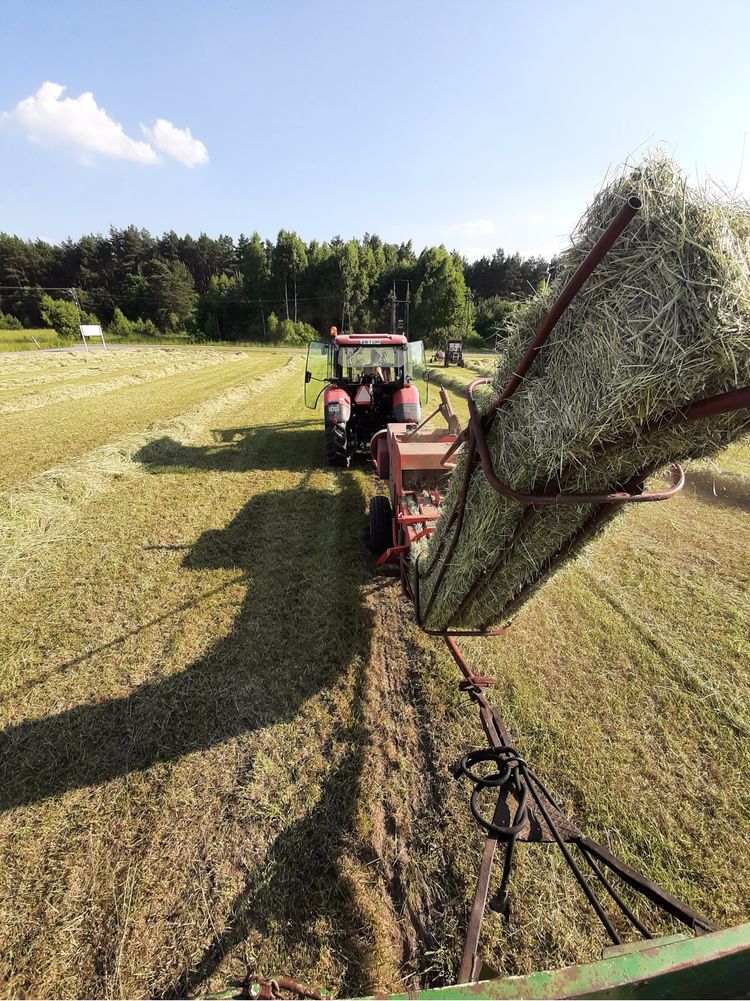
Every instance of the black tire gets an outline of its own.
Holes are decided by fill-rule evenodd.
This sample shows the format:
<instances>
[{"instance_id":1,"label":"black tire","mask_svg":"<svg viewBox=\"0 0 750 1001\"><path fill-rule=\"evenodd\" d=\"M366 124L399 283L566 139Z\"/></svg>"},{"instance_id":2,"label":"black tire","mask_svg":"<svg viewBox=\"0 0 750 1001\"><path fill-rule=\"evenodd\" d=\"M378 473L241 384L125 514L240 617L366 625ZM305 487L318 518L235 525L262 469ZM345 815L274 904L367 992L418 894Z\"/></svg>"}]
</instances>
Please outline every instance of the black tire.
<instances>
[{"instance_id":1,"label":"black tire","mask_svg":"<svg viewBox=\"0 0 750 1001\"><path fill-rule=\"evenodd\" d=\"M329 465L339 467L348 467L349 463L349 458L347 434L345 425L326 425L325 430L325 443L327 460Z\"/></svg>"},{"instance_id":2,"label":"black tire","mask_svg":"<svg viewBox=\"0 0 750 1001\"><path fill-rule=\"evenodd\" d=\"M392 514L391 505L388 497L377 495L371 499L369 510L369 541L372 552L379 557L393 544L392 525Z\"/></svg>"}]
</instances>

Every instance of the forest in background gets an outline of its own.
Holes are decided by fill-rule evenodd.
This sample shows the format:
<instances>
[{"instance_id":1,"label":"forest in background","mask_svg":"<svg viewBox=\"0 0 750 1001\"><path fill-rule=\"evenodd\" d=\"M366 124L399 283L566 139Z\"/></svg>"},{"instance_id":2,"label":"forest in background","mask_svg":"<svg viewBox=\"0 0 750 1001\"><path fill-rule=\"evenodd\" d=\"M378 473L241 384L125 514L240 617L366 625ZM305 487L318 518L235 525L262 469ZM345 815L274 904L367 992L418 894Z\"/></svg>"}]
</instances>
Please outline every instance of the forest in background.
<instances>
[{"instance_id":1,"label":"forest in background","mask_svg":"<svg viewBox=\"0 0 750 1001\"><path fill-rule=\"evenodd\" d=\"M61 336L77 336L78 322L98 322L121 339L187 334L194 340L301 343L327 333L330 326L361 331L390 330L394 297L399 318L405 315L403 302L409 289L409 336L438 346L450 334L464 334L472 345L491 344L496 330L515 303L531 294L545 278L549 264L543 258L506 255L502 249L471 263L442 245L415 252L411 243L388 243L369 233L360 239L304 242L294 231L280 230L275 243L258 236L179 236L173 231L158 237L134 226L55 244L0 233L0 327L54 327Z\"/></svg>"}]
</instances>

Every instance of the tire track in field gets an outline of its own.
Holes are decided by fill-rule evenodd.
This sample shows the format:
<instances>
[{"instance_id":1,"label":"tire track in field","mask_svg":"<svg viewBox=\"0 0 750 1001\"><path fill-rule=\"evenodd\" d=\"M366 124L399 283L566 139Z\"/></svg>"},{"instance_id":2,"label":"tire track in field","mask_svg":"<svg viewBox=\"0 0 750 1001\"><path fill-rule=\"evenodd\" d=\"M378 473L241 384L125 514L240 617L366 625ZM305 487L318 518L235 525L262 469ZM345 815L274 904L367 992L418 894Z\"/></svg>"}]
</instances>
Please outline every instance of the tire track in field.
<instances>
[{"instance_id":1,"label":"tire track in field","mask_svg":"<svg viewBox=\"0 0 750 1001\"><path fill-rule=\"evenodd\" d=\"M143 432L124 436L64 464L34 475L19 488L0 493L0 584L9 592L21 587L40 561L45 559L50 546L67 539L82 510L121 478L145 475L145 466L133 457L144 446L162 437L172 437L187 445L200 440L209 422L222 412L247 400L249 393L256 395L270 390L279 382L290 377L301 366L301 357L291 355L284 365L257 377L249 376L242 385L231 388L184 412L167 423Z\"/></svg>"}]
</instances>

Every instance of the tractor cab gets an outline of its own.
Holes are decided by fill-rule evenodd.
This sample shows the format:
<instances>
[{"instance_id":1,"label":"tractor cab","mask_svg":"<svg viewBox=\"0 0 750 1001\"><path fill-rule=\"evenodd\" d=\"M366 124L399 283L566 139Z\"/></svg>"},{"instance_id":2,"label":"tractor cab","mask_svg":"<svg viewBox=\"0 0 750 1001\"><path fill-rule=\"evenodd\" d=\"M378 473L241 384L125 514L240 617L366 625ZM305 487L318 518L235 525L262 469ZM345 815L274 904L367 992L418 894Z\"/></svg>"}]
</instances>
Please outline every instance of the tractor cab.
<instances>
[{"instance_id":1,"label":"tractor cab","mask_svg":"<svg viewBox=\"0 0 750 1001\"><path fill-rule=\"evenodd\" d=\"M418 421L421 413L419 389L413 380L416 368L424 363L422 342L409 342L403 334L338 334L333 327L330 342L313 342L309 345L305 378L305 404L312 409L316 408L319 398L323 396L326 451L328 460L331 465L348 465L354 450L367 448L373 435L386 427L390 421Z\"/></svg>"},{"instance_id":2,"label":"tractor cab","mask_svg":"<svg viewBox=\"0 0 750 1001\"><path fill-rule=\"evenodd\" d=\"M451 364L464 367L463 346L463 339L452 337L447 340L444 356L444 366L447 367Z\"/></svg>"}]
</instances>

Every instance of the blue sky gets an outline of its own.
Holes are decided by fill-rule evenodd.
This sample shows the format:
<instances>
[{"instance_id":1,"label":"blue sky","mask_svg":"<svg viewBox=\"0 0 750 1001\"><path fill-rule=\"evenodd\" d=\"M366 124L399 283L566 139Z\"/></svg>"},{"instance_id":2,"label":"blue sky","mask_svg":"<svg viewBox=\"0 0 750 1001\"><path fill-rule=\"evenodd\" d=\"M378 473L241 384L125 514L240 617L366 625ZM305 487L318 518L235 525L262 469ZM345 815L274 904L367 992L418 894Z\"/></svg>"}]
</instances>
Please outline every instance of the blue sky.
<instances>
[{"instance_id":1,"label":"blue sky","mask_svg":"<svg viewBox=\"0 0 750 1001\"><path fill-rule=\"evenodd\" d=\"M442 242L473 257L494 247L549 254L572 227L609 168L661 142L683 166L750 194L750 51L750 2L551 2L289 2L176 2L3 2L0 90L0 229L28 237L61 238L133 223L156 232L260 233L273 238L280 227L294 228L307 240L376 232L388 240L414 239L416 247ZM64 95L38 92L45 81L65 86ZM93 94L87 105L76 102L86 91Z\"/></svg>"}]
</instances>

